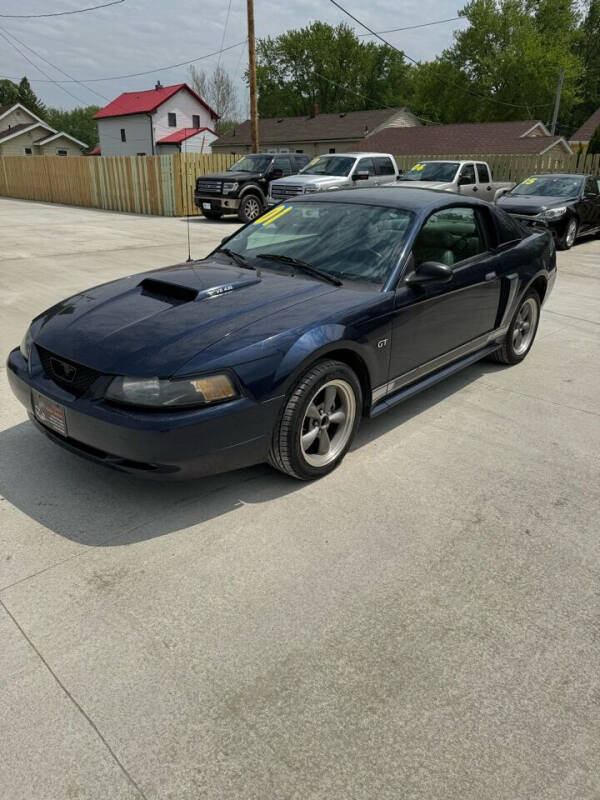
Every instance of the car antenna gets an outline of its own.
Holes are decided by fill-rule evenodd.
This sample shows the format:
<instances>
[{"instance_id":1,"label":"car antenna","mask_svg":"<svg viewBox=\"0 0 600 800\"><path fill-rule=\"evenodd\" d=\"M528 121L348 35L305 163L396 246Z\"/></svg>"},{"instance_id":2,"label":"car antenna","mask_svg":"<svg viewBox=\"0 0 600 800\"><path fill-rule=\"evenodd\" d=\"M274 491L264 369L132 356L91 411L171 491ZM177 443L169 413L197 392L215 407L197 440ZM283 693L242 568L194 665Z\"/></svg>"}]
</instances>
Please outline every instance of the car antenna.
<instances>
[{"instance_id":1,"label":"car antenna","mask_svg":"<svg viewBox=\"0 0 600 800\"><path fill-rule=\"evenodd\" d=\"M182 191L185 192L185 202L184 209L186 213L187 243L187 248L188 252L187 256L186 263L190 263L194 260L191 256L190 220L189 207L189 193L187 162L187 145L188 137L186 135L183 146L183 161L185 177L185 181L182 179ZM184 128L184 134L188 134L187 133L187 128Z\"/></svg>"}]
</instances>

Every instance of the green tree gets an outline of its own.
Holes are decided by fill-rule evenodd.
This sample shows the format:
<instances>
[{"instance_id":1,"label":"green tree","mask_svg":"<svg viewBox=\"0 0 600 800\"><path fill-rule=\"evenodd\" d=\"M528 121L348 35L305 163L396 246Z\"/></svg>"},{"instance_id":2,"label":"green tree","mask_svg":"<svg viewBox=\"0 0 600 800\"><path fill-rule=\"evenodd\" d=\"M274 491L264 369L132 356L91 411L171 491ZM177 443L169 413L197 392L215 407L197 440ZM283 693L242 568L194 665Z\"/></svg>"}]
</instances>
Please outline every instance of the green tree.
<instances>
[{"instance_id":1,"label":"green tree","mask_svg":"<svg viewBox=\"0 0 600 800\"><path fill-rule=\"evenodd\" d=\"M43 119L45 118L46 107L39 99L33 90L27 78L23 77L19 83L18 88L18 102Z\"/></svg>"},{"instance_id":2,"label":"green tree","mask_svg":"<svg viewBox=\"0 0 600 800\"><path fill-rule=\"evenodd\" d=\"M315 22L307 27L297 30L291 30L274 38L260 39L257 44L257 77L259 97L259 114L264 117L301 115L308 113L312 104L318 104L322 112L336 112L406 105L410 99L410 70L401 53L390 47L360 39L349 26L342 24L335 27L321 22Z\"/></svg>"},{"instance_id":3,"label":"green tree","mask_svg":"<svg viewBox=\"0 0 600 800\"><path fill-rule=\"evenodd\" d=\"M0 106L8 106L12 105L18 101L18 85L7 79L0 79Z\"/></svg>"},{"instance_id":4,"label":"green tree","mask_svg":"<svg viewBox=\"0 0 600 800\"><path fill-rule=\"evenodd\" d=\"M49 108L46 113L46 121L55 129L69 134L77 139L86 143L91 148L98 141L97 124L93 117L100 107L93 104L92 106L76 108L68 111L54 108Z\"/></svg>"},{"instance_id":5,"label":"green tree","mask_svg":"<svg viewBox=\"0 0 600 800\"><path fill-rule=\"evenodd\" d=\"M568 120L570 127L569 133L573 132L593 113L600 107L600 0L591 0L583 17L578 32L578 39L576 46L583 63L583 67L579 81L580 102L573 110Z\"/></svg>"}]
</instances>

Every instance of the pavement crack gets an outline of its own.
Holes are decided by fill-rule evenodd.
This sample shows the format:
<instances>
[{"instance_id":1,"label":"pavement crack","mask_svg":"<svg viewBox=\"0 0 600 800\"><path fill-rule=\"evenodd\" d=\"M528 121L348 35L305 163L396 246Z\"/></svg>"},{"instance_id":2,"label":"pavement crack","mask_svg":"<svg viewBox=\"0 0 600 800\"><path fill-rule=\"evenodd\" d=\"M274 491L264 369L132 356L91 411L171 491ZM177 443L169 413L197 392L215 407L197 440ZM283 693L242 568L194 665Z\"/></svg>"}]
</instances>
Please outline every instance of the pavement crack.
<instances>
[{"instance_id":1,"label":"pavement crack","mask_svg":"<svg viewBox=\"0 0 600 800\"><path fill-rule=\"evenodd\" d=\"M2 599L0 599L0 604L28 644L51 675L59 687L87 722L100 740L112 758L128 781L134 788L138 794L143 800L147 800L146 796L112 748L94 721L72 694L28 635Z\"/></svg>"}]
</instances>

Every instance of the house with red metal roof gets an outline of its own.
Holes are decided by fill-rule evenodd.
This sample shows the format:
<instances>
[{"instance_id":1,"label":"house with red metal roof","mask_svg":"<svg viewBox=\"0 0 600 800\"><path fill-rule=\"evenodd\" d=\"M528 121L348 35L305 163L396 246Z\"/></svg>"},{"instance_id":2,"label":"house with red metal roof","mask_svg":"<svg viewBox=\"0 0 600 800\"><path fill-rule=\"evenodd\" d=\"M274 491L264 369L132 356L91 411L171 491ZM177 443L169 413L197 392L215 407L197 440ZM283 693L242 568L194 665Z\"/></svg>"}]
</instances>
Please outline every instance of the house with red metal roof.
<instances>
[{"instance_id":1,"label":"house with red metal roof","mask_svg":"<svg viewBox=\"0 0 600 800\"><path fill-rule=\"evenodd\" d=\"M181 151L211 153L211 142L217 138L214 127L219 115L192 89L184 83L164 87L158 82L153 90L123 93L95 114L98 127L98 145L101 156L145 155L162 154Z\"/></svg>"}]
</instances>

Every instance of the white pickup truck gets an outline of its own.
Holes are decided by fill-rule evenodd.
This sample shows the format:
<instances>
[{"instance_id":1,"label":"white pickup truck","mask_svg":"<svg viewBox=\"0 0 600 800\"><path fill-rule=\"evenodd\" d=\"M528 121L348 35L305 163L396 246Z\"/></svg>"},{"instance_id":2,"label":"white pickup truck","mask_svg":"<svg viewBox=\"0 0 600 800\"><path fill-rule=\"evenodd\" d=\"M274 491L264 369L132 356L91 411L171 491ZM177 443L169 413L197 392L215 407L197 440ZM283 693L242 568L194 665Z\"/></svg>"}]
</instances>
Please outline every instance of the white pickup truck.
<instances>
[{"instance_id":1,"label":"white pickup truck","mask_svg":"<svg viewBox=\"0 0 600 800\"><path fill-rule=\"evenodd\" d=\"M397 183L391 184L397 186L409 186L413 188L426 188L442 190L481 198L490 202L494 202L501 196L515 186L515 182L493 182L490 167L486 162L453 160L455 161L430 160L419 162L413 165L411 169L404 172L399 176Z\"/></svg>"}]
</instances>

